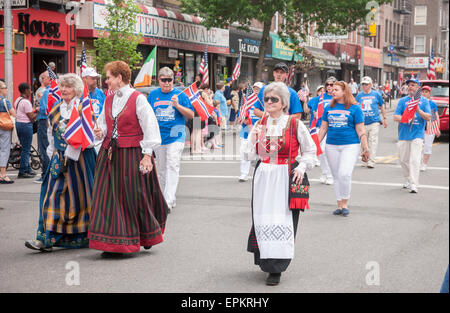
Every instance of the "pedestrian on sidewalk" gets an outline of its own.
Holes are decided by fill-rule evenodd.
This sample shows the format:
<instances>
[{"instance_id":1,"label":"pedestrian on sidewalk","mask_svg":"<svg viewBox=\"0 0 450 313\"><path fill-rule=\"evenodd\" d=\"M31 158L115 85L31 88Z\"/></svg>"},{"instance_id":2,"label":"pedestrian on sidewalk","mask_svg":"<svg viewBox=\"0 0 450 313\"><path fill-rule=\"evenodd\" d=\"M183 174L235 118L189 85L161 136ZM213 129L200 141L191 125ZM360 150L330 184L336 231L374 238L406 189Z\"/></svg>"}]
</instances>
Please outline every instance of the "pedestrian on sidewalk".
<instances>
[{"instance_id":1,"label":"pedestrian on sidewalk","mask_svg":"<svg viewBox=\"0 0 450 313\"><path fill-rule=\"evenodd\" d=\"M0 184L10 184L14 183L6 174L6 167L7 167L11 149L11 143L12 129L4 129L0 128ZM11 117L16 118L16 113L13 107L10 102L6 99L8 92L7 87L4 81L0 80L0 116L4 121L8 121L14 127Z\"/></svg>"},{"instance_id":2,"label":"pedestrian on sidewalk","mask_svg":"<svg viewBox=\"0 0 450 313\"><path fill-rule=\"evenodd\" d=\"M158 123L152 108L147 101L145 96L129 86L131 71L128 65L122 61L109 62L105 67L107 83L115 93L107 97L104 108L97 122L98 127L94 130L97 140L103 141L98 158L92 195L92 201L93 205L89 230L89 248L104 251L102 257L110 257L122 254L139 252L141 246L148 250L152 246L162 242L164 233L168 208L159 185L154 159L152 155L154 150L161 142L161 138ZM168 101L166 97L160 101Z\"/></svg>"},{"instance_id":3,"label":"pedestrian on sidewalk","mask_svg":"<svg viewBox=\"0 0 450 313\"><path fill-rule=\"evenodd\" d=\"M261 270L269 274L266 280L266 285L277 285L280 281L281 273L286 270L294 256L294 241L298 226L299 216L299 211L308 208L308 193L309 183L305 173L313 168L316 152L316 147L307 128L300 120L289 114L290 91L284 83L276 82L266 86L264 93L265 115L253 128L249 136L249 141L245 150L246 160L254 160L258 155L260 158L254 171L252 202L252 211L253 223L248 242L248 251L254 253L254 263L260 266Z\"/></svg>"},{"instance_id":4,"label":"pedestrian on sidewalk","mask_svg":"<svg viewBox=\"0 0 450 313\"><path fill-rule=\"evenodd\" d=\"M421 167L421 171L426 171L428 163L432 153L432 147L435 137L439 138L441 134L440 129L440 122L437 104L432 100L430 99L431 93L431 87L427 86L422 86L422 94L426 99L427 97L430 107L431 120L427 122L426 127L424 138L424 145L422 161Z\"/></svg>"},{"instance_id":5,"label":"pedestrian on sidewalk","mask_svg":"<svg viewBox=\"0 0 450 313\"><path fill-rule=\"evenodd\" d=\"M362 163L369 168L374 168L376 163L376 155L378 144L380 123L381 125L382 123L385 129L388 125L386 117L386 112L383 99L378 92L372 90L372 79L368 76L363 77L361 84L363 91L357 95L356 100L361 107L364 115L364 122L367 138L370 156L369 160ZM379 111L381 109L383 120L381 120Z\"/></svg>"},{"instance_id":6,"label":"pedestrian on sidewalk","mask_svg":"<svg viewBox=\"0 0 450 313\"><path fill-rule=\"evenodd\" d=\"M55 104L48 116L49 124L48 133L49 145L47 151L50 158L50 167L44 176L41 188L39 207L39 219L36 239L26 241L25 246L30 249L42 251L51 251L53 247L76 248L83 248L88 246L88 231L90 215L92 204L91 199L96 159L96 153L92 144L83 151L81 147L76 148L66 141L64 137L69 120L73 111L77 111L84 88L81 78L77 74L69 73L59 77L59 85L62 101Z\"/></svg>"},{"instance_id":7,"label":"pedestrian on sidewalk","mask_svg":"<svg viewBox=\"0 0 450 313\"><path fill-rule=\"evenodd\" d=\"M420 96L414 117L411 123L402 123L402 116L410 102L414 100L414 97L420 87L420 81L416 79L410 79L406 81L408 88L409 95L400 99L394 114L394 121L399 122L397 149L398 147L399 158L400 164L403 170L403 174L406 181L402 188L409 189L411 193L417 193L418 191L420 170L422 151L424 140L426 122L431 120L430 107L428 101L425 97Z\"/></svg>"},{"instance_id":8,"label":"pedestrian on sidewalk","mask_svg":"<svg viewBox=\"0 0 450 313\"><path fill-rule=\"evenodd\" d=\"M31 88L28 83L21 83L18 87L20 95L16 100L14 104L14 107L16 111L16 128L21 147L20 162L20 169L17 178L34 178L37 174L30 168L30 156L33 137L33 124L38 114L36 110L33 107L29 99L31 95Z\"/></svg>"},{"instance_id":9,"label":"pedestrian on sidewalk","mask_svg":"<svg viewBox=\"0 0 450 313\"><path fill-rule=\"evenodd\" d=\"M319 134L319 141L321 141L326 137L326 147L325 152L334 180L334 189L338 208L332 213L335 215L341 215L345 217L350 213L348 205L351 193L351 182L353 170L360 154L361 144L363 149L361 154L363 161L367 161L369 157L367 138L364 127L364 116L361 108L352 95L349 87L344 81L334 82L333 91L333 98L329 106L324 109L323 118Z\"/></svg>"},{"instance_id":10,"label":"pedestrian on sidewalk","mask_svg":"<svg viewBox=\"0 0 450 313\"><path fill-rule=\"evenodd\" d=\"M174 73L169 67L164 67L159 70L158 77L160 88L152 91L149 95L147 99L153 109L157 119L161 136L161 145L157 145L154 150L155 152L160 184L163 191L164 196L170 211L176 206L176 193L179 180L179 174L181 158L185 143L186 133L185 129L186 119L193 119L195 111L186 94L174 88L173 83Z\"/></svg>"},{"instance_id":11,"label":"pedestrian on sidewalk","mask_svg":"<svg viewBox=\"0 0 450 313\"><path fill-rule=\"evenodd\" d=\"M358 85L354 80L355 79L351 78L349 85L351 92L353 96L353 97L357 98L356 97L358 94L359 90Z\"/></svg>"},{"instance_id":12,"label":"pedestrian on sidewalk","mask_svg":"<svg viewBox=\"0 0 450 313\"><path fill-rule=\"evenodd\" d=\"M219 107L221 118L220 124L223 131L227 131L228 111L227 101L224 95L225 87L223 83L219 81L216 85L216 91L214 95L213 100L218 100L220 103Z\"/></svg>"}]
</instances>

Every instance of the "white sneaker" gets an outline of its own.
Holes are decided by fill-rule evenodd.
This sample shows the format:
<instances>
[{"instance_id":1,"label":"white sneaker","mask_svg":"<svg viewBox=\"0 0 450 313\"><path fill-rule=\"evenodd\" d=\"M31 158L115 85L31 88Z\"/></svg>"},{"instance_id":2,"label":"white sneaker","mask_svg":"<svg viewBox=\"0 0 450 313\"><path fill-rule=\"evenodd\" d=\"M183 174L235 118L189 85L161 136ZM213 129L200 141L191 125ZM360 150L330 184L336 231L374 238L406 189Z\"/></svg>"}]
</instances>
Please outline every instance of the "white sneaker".
<instances>
[{"instance_id":1,"label":"white sneaker","mask_svg":"<svg viewBox=\"0 0 450 313\"><path fill-rule=\"evenodd\" d=\"M320 183L325 184L326 184L327 178L327 176L326 175L322 175L319 179Z\"/></svg>"},{"instance_id":2,"label":"white sneaker","mask_svg":"<svg viewBox=\"0 0 450 313\"><path fill-rule=\"evenodd\" d=\"M411 183L410 192L411 193L418 193L418 190L416 185L412 184Z\"/></svg>"},{"instance_id":3,"label":"white sneaker","mask_svg":"<svg viewBox=\"0 0 450 313\"><path fill-rule=\"evenodd\" d=\"M239 178L239 182L244 182L248 181L248 176L246 175L241 175Z\"/></svg>"},{"instance_id":4,"label":"white sneaker","mask_svg":"<svg viewBox=\"0 0 450 313\"><path fill-rule=\"evenodd\" d=\"M320 167L321 163L319 159L317 159L315 163L316 168L317 167Z\"/></svg>"},{"instance_id":5,"label":"white sneaker","mask_svg":"<svg viewBox=\"0 0 450 313\"><path fill-rule=\"evenodd\" d=\"M422 172L425 172L427 169L427 165L426 164L422 164L420 168L421 173Z\"/></svg>"},{"instance_id":6,"label":"white sneaker","mask_svg":"<svg viewBox=\"0 0 450 313\"><path fill-rule=\"evenodd\" d=\"M334 184L334 182L333 178L326 178L326 182L325 183L326 185L330 185Z\"/></svg>"},{"instance_id":7,"label":"white sneaker","mask_svg":"<svg viewBox=\"0 0 450 313\"><path fill-rule=\"evenodd\" d=\"M410 189L411 187L410 183L409 182L405 182L402 187L404 189Z\"/></svg>"}]
</instances>

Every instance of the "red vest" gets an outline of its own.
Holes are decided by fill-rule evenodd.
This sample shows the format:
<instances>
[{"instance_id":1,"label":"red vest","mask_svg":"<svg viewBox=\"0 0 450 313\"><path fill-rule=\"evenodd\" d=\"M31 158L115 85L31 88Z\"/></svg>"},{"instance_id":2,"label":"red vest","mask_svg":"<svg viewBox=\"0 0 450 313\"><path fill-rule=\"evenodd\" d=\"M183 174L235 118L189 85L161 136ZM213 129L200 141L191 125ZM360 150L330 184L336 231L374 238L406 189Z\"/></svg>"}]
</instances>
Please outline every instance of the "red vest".
<instances>
[{"instance_id":1,"label":"red vest","mask_svg":"<svg viewBox=\"0 0 450 313\"><path fill-rule=\"evenodd\" d=\"M134 91L129 98L123 109L117 117L117 132L118 130L117 144L119 148L139 147L140 143L143 139L143 133L136 114L136 103L137 97L141 94L137 91ZM102 147L106 149L108 148L112 137L113 125L114 120L112 116L112 103L115 95L113 94L106 98L104 107L105 113L105 117L107 128L107 133L102 145Z\"/></svg>"},{"instance_id":2,"label":"red vest","mask_svg":"<svg viewBox=\"0 0 450 313\"><path fill-rule=\"evenodd\" d=\"M287 164L289 163L289 153L290 155L290 162L294 164L295 159L298 155L299 145L297 138L297 128L296 124L297 122L296 118L290 116L286 126L281 137L275 137L271 139L265 137L267 129L267 114L261 121L262 129L257 146L257 152L261 157L261 161L264 163Z\"/></svg>"}]
</instances>

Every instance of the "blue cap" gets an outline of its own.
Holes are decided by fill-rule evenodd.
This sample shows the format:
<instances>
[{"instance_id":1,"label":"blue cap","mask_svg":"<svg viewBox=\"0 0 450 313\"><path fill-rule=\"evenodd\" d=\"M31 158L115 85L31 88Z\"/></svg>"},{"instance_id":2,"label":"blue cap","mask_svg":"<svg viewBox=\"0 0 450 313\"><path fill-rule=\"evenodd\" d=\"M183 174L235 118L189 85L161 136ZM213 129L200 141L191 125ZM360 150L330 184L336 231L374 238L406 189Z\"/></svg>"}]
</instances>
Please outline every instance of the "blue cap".
<instances>
[{"instance_id":1,"label":"blue cap","mask_svg":"<svg viewBox=\"0 0 450 313\"><path fill-rule=\"evenodd\" d=\"M412 78L413 79L408 79L406 82L406 84L409 84L409 82L413 82L419 85L417 86L420 86L421 85L419 80Z\"/></svg>"},{"instance_id":2,"label":"blue cap","mask_svg":"<svg viewBox=\"0 0 450 313\"><path fill-rule=\"evenodd\" d=\"M232 77L231 79L230 77L226 79L227 83L231 81L232 81Z\"/></svg>"}]
</instances>

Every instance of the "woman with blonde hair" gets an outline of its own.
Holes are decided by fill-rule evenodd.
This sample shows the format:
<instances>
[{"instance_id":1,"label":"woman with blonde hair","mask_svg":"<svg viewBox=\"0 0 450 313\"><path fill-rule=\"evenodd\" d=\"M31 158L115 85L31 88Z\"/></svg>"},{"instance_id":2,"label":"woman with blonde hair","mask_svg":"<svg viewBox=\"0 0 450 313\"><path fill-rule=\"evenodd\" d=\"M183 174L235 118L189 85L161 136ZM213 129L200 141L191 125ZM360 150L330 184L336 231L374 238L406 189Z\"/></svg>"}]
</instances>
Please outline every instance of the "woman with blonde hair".
<instances>
[{"instance_id":1,"label":"woman with blonde hair","mask_svg":"<svg viewBox=\"0 0 450 313\"><path fill-rule=\"evenodd\" d=\"M363 148L361 155L364 162L369 156L367 137L364 126L364 116L361 108L358 104L353 96L347 83L340 81L334 83L332 94L333 96L330 105L326 106L322 118L322 122L319 134L319 142L326 136L326 145L325 154L334 179L334 187L338 208L332 214L337 215L348 216L349 212L348 207L348 202L350 197L352 172L360 154L361 144Z\"/></svg>"}]
</instances>

